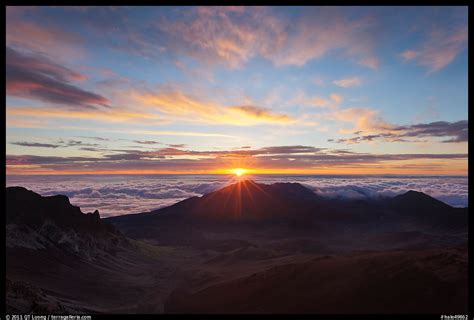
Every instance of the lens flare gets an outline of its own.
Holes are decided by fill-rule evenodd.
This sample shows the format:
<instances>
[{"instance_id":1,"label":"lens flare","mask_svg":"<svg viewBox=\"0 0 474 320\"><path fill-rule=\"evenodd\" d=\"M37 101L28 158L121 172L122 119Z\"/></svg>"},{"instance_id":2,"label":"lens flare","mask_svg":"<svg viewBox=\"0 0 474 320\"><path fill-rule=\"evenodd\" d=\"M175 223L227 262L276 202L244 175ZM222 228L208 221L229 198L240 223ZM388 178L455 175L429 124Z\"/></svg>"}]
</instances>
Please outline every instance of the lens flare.
<instances>
[{"instance_id":1,"label":"lens flare","mask_svg":"<svg viewBox=\"0 0 474 320\"><path fill-rule=\"evenodd\" d=\"M247 170L242 168L236 168L231 171L235 174L235 175L239 177L243 175L247 172Z\"/></svg>"}]
</instances>

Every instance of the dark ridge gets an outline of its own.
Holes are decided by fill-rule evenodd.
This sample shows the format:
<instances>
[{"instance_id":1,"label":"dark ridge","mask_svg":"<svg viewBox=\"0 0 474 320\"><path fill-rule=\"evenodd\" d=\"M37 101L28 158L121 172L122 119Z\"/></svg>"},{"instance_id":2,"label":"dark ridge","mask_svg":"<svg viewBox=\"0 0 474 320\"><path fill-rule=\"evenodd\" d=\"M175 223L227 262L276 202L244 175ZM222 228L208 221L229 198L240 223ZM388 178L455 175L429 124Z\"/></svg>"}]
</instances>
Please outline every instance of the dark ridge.
<instances>
[{"instance_id":1,"label":"dark ridge","mask_svg":"<svg viewBox=\"0 0 474 320\"><path fill-rule=\"evenodd\" d=\"M22 187L6 187L6 223L10 224L25 225L35 229L41 226L44 222L49 221L62 228L70 228L76 230L84 231L89 233L94 232L108 232L117 233L118 231L111 225L105 221L101 220L98 210L93 213L83 214L79 207L71 205L68 197L63 195L59 195L43 197L32 191Z\"/></svg>"},{"instance_id":2,"label":"dark ridge","mask_svg":"<svg viewBox=\"0 0 474 320\"><path fill-rule=\"evenodd\" d=\"M396 212L399 219L414 221L424 226L431 226L440 227L445 224L454 228L463 227L465 218L465 213L451 214L460 211L447 205L420 192L411 191L393 198L376 201L367 201L328 199L320 196L298 183L277 183L269 185L257 183L251 180L244 180L200 197L193 197L177 203L171 206L148 213L108 218L113 223L120 228L151 228L155 225L163 226L178 223L185 225L195 225L212 222L241 223L252 223L269 222L282 223L291 227L306 228L336 228L357 227L364 223L367 228L371 224L380 224L387 216L387 212Z\"/></svg>"},{"instance_id":3,"label":"dark ridge","mask_svg":"<svg viewBox=\"0 0 474 320\"><path fill-rule=\"evenodd\" d=\"M410 190L405 193L394 197L393 197L390 202L392 205L401 209L412 210L444 210L454 208L447 204L432 197L422 192Z\"/></svg>"},{"instance_id":4,"label":"dark ridge","mask_svg":"<svg viewBox=\"0 0 474 320\"><path fill-rule=\"evenodd\" d=\"M252 180L243 180L241 181L205 195L201 197L186 200L168 208L158 210L153 213L160 214L167 212L173 212L186 210L188 216L197 219L226 220L241 221L253 221L277 219L288 216L291 211L291 216L299 215L303 216L308 212L309 204L321 199L314 192L297 183L278 183L269 185L257 183Z\"/></svg>"}]
</instances>

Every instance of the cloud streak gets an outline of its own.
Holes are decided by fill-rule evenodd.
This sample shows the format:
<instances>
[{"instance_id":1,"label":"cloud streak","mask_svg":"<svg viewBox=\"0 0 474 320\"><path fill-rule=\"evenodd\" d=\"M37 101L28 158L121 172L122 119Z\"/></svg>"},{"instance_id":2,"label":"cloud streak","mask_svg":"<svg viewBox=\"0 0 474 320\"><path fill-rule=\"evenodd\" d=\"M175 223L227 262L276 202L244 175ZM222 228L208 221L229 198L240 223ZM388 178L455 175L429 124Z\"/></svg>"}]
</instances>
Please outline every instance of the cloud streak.
<instances>
[{"instance_id":1,"label":"cloud streak","mask_svg":"<svg viewBox=\"0 0 474 320\"><path fill-rule=\"evenodd\" d=\"M29 118L39 118L48 120L57 119L80 119L113 123L115 122L136 123L162 124L168 122L163 117L151 112L145 112L123 109L125 108L105 108L99 109L79 108L75 107L71 108L53 108L45 107L41 108L29 107L12 107L7 109L7 116L9 117L22 119ZM9 120L7 125L11 124Z\"/></svg>"},{"instance_id":2,"label":"cloud streak","mask_svg":"<svg viewBox=\"0 0 474 320\"><path fill-rule=\"evenodd\" d=\"M87 172L91 170L98 172L109 171L107 172L122 171L147 172L154 170L160 172L159 170L181 172L198 171L213 172L220 168L225 168L233 164L250 164L251 168L284 169L290 168L310 170L324 167L331 168L357 167L362 168L371 167L375 165L390 164L409 167L413 163L430 160L435 162L434 166L439 166L451 161L460 161L464 163L467 159L467 154L382 154L360 153L343 150L332 150L307 146L296 146L274 146L255 149L245 149L214 151L199 151L168 147L149 151L127 150L110 150L99 157L70 157L19 155L7 155L6 159L8 171L21 170L25 166L35 166L39 170L47 170L61 172L73 171L78 172ZM425 163L425 167L430 167L430 163Z\"/></svg>"},{"instance_id":3,"label":"cloud streak","mask_svg":"<svg viewBox=\"0 0 474 320\"><path fill-rule=\"evenodd\" d=\"M454 61L459 54L467 47L468 37L467 25L456 29L443 29L439 28L432 31L421 45L416 49L408 49L401 53L404 60L409 61L414 61L419 65L426 67L432 73L442 69Z\"/></svg>"},{"instance_id":4,"label":"cloud streak","mask_svg":"<svg viewBox=\"0 0 474 320\"><path fill-rule=\"evenodd\" d=\"M134 97L137 102L154 109L170 117L193 122L219 123L244 126L269 123L272 124L287 124L295 122L297 120L286 114L275 112L270 109L262 107L249 105L239 106L227 106L212 102L203 101L183 92L177 90L169 91L163 90L160 92L154 93L150 92L144 93L135 93Z\"/></svg>"},{"instance_id":5,"label":"cloud streak","mask_svg":"<svg viewBox=\"0 0 474 320\"><path fill-rule=\"evenodd\" d=\"M30 142L12 142L9 144L16 145L26 147L31 147L50 148L57 148L62 146L55 144L42 143Z\"/></svg>"},{"instance_id":6,"label":"cloud streak","mask_svg":"<svg viewBox=\"0 0 474 320\"><path fill-rule=\"evenodd\" d=\"M28 54L21 53L7 46L6 49L6 91L7 95L33 99L51 103L79 107L84 107L107 106L109 100L98 94L81 89L71 84L71 81L84 80L84 76L70 69L59 65L40 55Z\"/></svg>"},{"instance_id":7,"label":"cloud streak","mask_svg":"<svg viewBox=\"0 0 474 320\"><path fill-rule=\"evenodd\" d=\"M358 77L346 77L348 78L344 78L336 80L333 81L333 84L340 87L347 88L360 86L362 84L362 80Z\"/></svg>"},{"instance_id":8,"label":"cloud streak","mask_svg":"<svg viewBox=\"0 0 474 320\"><path fill-rule=\"evenodd\" d=\"M441 143L453 143L468 142L468 120L461 120L463 121L451 122L440 121L424 124L418 124L407 126L398 126L392 127L387 131L389 132L366 135L361 135L351 138L334 140L333 138L327 141L332 142L351 144L369 141L402 142L413 142L413 139L432 137L441 138L446 138ZM410 140L404 139L406 138L410 138Z\"/></svg>"},{"instance_id":9,"label":"cloud streak","mask_svg":"<svg viewBox=\"0 0 474 320\"><path fill-rule=\"evenodd\" d=\"M100 145L98 144L84 143L83 141L75 140L69 140L65 141L63 140L59 140L58 143L54 144L49 143L29 142L19 141L21 142L10 142L10 144L25 147L51 148L56 149L56 148L73 147L79 146L84 147L97 147Z\"/></svg>"},{"instance_id":10,"label":"cloud streak","mask_svg":"<svg viewBox=\"0 0 474 320\"><path fill-rule=\"evenodd\" d=\"M162 144L162 143L157 141L151 140L146 140L142 141L138 140L134 140L133 142L144 145L151 145L158 144Z\"/></svg>"}]
</instances>

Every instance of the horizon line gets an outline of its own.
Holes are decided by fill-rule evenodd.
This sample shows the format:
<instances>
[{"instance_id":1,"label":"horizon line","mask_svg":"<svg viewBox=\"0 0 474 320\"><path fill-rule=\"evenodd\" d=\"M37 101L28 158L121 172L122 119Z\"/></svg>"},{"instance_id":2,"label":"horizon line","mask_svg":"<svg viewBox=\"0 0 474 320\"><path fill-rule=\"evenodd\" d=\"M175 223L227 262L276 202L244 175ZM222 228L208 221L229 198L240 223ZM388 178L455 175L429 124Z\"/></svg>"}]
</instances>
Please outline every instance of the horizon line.
<instances>
[{"instance_id":1,"label":"horizon line","mask_svg":"<svg viewBox=\"0 0 474 320\"><path fill-rule=\"evenodd\" d=\"M330 173L257 173L253 174L248 174L245 176L263 176L268 175L289 176L293 175L304 176L412 176L429 177L433 176L458 177L464 177L468 178L468 174L464 175L450 174L412 174L376 173L372 174L362 173L355 173L351 174L343 173L338 174L336 173L328 174ZM90 176L97 175L95 176L106 175L113 175L117 176L122 175L148 175L146 176L155 175L180 175L184 176L189 175L214 175L231 176L236 175L231 173L53 173L55 174L47 173L37 173L33 174L6 174L5 177L12 176L77 176L86 175Z\"/></svg>"}]
</instances>

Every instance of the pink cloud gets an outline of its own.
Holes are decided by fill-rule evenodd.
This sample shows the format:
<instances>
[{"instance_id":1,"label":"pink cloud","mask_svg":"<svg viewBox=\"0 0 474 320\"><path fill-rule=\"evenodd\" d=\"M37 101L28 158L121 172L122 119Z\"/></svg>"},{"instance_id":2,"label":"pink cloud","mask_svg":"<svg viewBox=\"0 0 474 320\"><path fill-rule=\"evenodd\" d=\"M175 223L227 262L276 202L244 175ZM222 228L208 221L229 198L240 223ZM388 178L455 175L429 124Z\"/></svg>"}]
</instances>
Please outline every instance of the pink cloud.
<instances>
[{"instance_id":1,"label":"pink cloud","mask_svg":"<svg viewBox=\"0 0 474 320\"><path fill-rule=\"evenodd\" d=\"M13 47L22 47L34 51L48 54L50 56L63 61L65 57L76 59L82 57L85 53L82 47L84 41L82 37L77 34L68 32L63 29L51 26L51 25L46 26L22 20L18 17L21 13L9 14L13 11L7 11L6 36L6 44Z\"/></svg>"},{"instance_id":2,"label":"pink cloud","mask_svg":"<svg viewBox=\"0 0 474 320\"><path fill-rule=\"evenodd\" d=\"M342 102L344 99L342 95L334 93L333 92L330 96L331 100L332 100L336 103L338 104Z\"/></svg>"},{"instance_id":3,"label":"pink cloud","mask_svg":"<svg viewBox=\"0 0 474 320\"><path fill-rule=\"evenodd\" d=\"M406 60L413 60L420 65L428 68L430 73L438 71L442 69L454 61L457 56L467 47L468 31L467 26L464 26L455 30L447 30L437 29L431 32L423 43L416 50L406 50L400 55Z\"/></svg>"},{"instance_id":4,"label":"pink cloud","mask_svg":"<svg viewBox=\"0 0 474 320\"><path fill-rule=\"evenodd\" d=\"M358 77L346 77L348 78L344 78L333 81L333 84L337 85L337 86L345 88L352 87L360 86L362 84L362 80Z\"/></svg>"},{"instance_id":5,"label":"pink cloud","mask_svg":"<svg viewBox=\"0 0 474 320\"><path fill-rule=\"evenodd\" d=\"M418 56L418 52L411 50L407 50L405 51L401 54L404 59L406 60L410 60L414 59Z\"/></svg>"},{"instance_id":6,"label":"pink cloud","mask_svg":"<svg viewBox=\"0 0 474 320\"><path fill-rule=\"evenodd\" d=\"M186 21L166 21L159 23L159 29L172 36L176 41L170 45L173 49L194 57L209 64L221 63L233 68L238 68L254 57L261 56L270 60L277 66L292 65L301 66L314 59L318 59L337 49L342 49L344 55L362 65L376 69L380 63L374 52L375 43L371 32L375 24L375 20L371 18L364 18L357 20L349 19L340 8L329 8L309 9L310 13L306 13L294 21L274 15L270 8L253 7L249 8L240 7L234 8L198 8L192 12L186 12Z\"/></svg>"}]
</instances>

